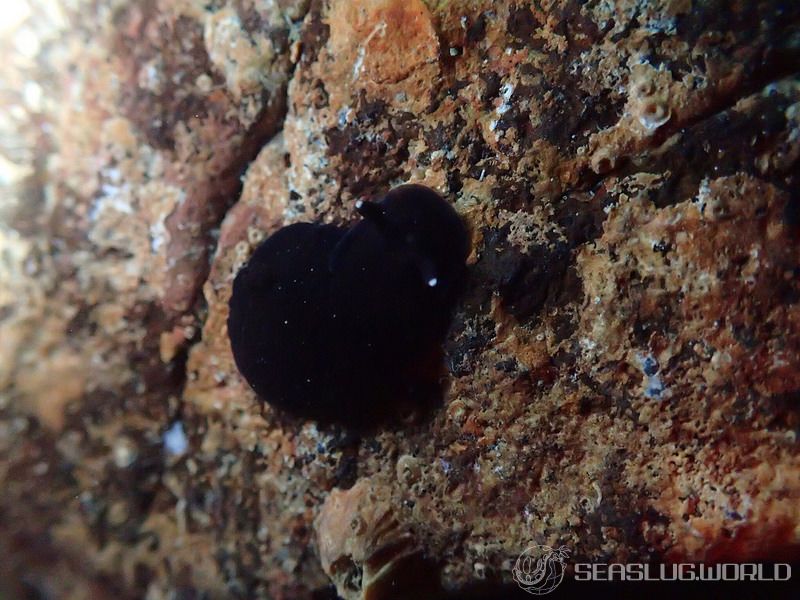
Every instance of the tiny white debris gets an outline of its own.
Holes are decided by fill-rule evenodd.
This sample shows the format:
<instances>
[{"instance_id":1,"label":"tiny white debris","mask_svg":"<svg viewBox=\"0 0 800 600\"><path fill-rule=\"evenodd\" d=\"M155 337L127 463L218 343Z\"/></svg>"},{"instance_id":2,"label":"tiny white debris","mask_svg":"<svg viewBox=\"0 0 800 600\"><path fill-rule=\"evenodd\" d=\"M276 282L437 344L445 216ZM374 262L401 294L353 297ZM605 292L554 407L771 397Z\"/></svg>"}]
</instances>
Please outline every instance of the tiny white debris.
<instances>
[{"instance_id":1,"label":"tiny white debris","mask_svg":"<svg viewBox=\"0 0 800 600\"><path fill-rule=\"evenodd\" d=\"M503 98L504 102L508 102L513 94L515 88L514 84L509 82L505 82L501 88L501 97Z\"/></svg>"},{"instance_id":2,"label":"tiny white debris","mask_svg":"<svg viewBox=\"0 0 800 600\"><path fill-rule=\"evenodd\" d=\"M358 79L364 60L366 52L366 48L376 34L385 35L386 25L384 21L375 26L371 32L367 36L359 48L356 59L353 66L352 77L354 81Z\"/></svg>"},{"instance_id":3,"label":"tiny white debris","mask_svg":"<svg viewBox=\"0 0 800 600\"><path fill-rule=\"evenodd\" d=\"M113 448L113 458L115 465L119 468L126 468L133 464L137 457L137 449L131 440L126 437L121 437L115 444Z\"/></svg>"},{"instance_id":4,"label":"tiny white debris","mask_svg":"<svg viewBox=\"0 0 800 600\"><path fill-rule=\"evenodd\" d=\"M602 501L603 497L602 490L599 484L595 480L592 485L596 493L595 509L599 507Z\"/></svg>"},{"instance_id":5,"label":"tiny white debris","mask_svg":"<svg viewBox=\"0 0 800 600\"><path fill-rule=\"evenodd\" d=\"M651 399L661 399L666 389L660 377L658 362L652 355L648 354L647 355L637 354L636 357L639 363L644 376L644 396Z\"/></svg>"},{"instance_id":6,"label":"tiny white debris","mask_svg":"<svg viewBox=\"0 0 800 600\"><path fill-rule=\"evenodd\" d=\"M163 444L168 454L175 456L183 455L188 450L188 440L183 429L181 421L177 421L163 434Z\"/></svg>"},{"instance_id":7,"label":"tiny white debris","mask_svg":"<svg viewBox=\"0 0 800 600\"><path fill-rule=\"evenodd\" d=\"M208 74L203 73L197 77L195 81L195 85L201 92L208 93L212 90L213 86L214 86L213 81Z\"/></svg>"},{"instance_id":8,"label":"tiny white debris","mask_svg":"<svg viewBox=\"0 0 800 600\"><path fill-rule=\"evenodd\" d=\"M140 76L140 85L151 91L157 92L159 90L161 79L159 70L155 64L151 62L145 65Z\"/></svg>"},{"instance_id":9,"label":"tiny white debris","mask_svg":"<svg viewBox=\"0 0 800 600\"><path fill-rule=\"evenodd\" d=\"M168 234L163 220L159 220L151 225L149 229L150 237L150 242L151 252L154 254L158 252L165 242Z\"/></svg>"},{"instance_id":10,"label":"tiny white debris","mask_svg":"<svg viewBox=\"0 0 800 600\"><path fill-rule=\"evenodd\" d=\"M676 19L671 17L662 17L658 18L652 18L646 21L643 28L650 33L662 33L668 35L674 35L676 31Z\"/></svg>"},{"instance_id":11,"label":"tiny white debris","mask_svg":"<svg viewBox=\"0 0 800 600\"><path fill-rule=\"evenodd\" d=\"M35 111L41 110L43 93L41 86L35 82L29 81L24 85L23 92L23 97L25 102L28 107Z\"/></svg>"},{"instance_id":12,"label":"tiny white debris","mask_svg":"<svg viewBox=\"0 0 800 600\"><path fill-rule=\"evenodd\" d=\"M25 28L16 32L13 39L14 45L17 51L24 56L28 58L34 58L39 54L41 47L41 43L36 33L31 28ZM3 27L5 35L11 29ZM25 3L18 3L24 5Z\"/></svg>"},{"instance_id":13,"label":"tiny white debris","mask_svg":"<svg viewBox=\"0 0 800 600\"><path fill-rule=\"evenodd\" d=\"M704 206L709 201L712 192L710 186L710 181L708 178L704 178L701 183L698 189L697 202Z\"/></svg>"},{"instance_id":14,"label":"tiny white debris","mask_svg":"<svg viewBox=\"0 0 800 600\"><path fill-rule=\"evenodd\" d=\"M94 220L103 212L108 209L112 209L120 213L130 215L134 212L130 202L130 189L127 185L123 186L116 186L102 183L101 188L102 196L98 198L90 209L90 219Z\"/></svg>"},{"instance_id":15,"label":"tiny white debris","mask_svg":"<svg viewBox=\"0 0 800 600\"><path fill-rule=\"evenodd\" d=\"M360 209L363 207L364 203L364 201L362 200L357 200L355 204L356 209Z\"/></svg>"},{"instance_id":16,"label":"tiny white debris","mask_svg":"<svg viewBox=\"0 0 800 600\"><path fill-rule=\"evenodd\" d=\"M339 111L338 116L338 125L341 129L349 122L352 120L353 110L350 106L345 106Z\"/></svg>"},{"instance_id":17,"label":"tiny white debris","mask_svg":"<svg viewBox=\"0 0 800 600\"><path fill-rule=\"evenodd\" d=\"M108 180L115 184L119 184L122 178L120 170L116 168L103 169L102 173Z\"/></svg>"},{"instance_id":18,"label":"tiny white debris","mask_svg":"<svg viewBox=\"0 0 800 600\"><path fill-rule=\"evenodd\" d=\"M438 280L435 276L427 281L427 285L430 287L434 287L438 284Z\"/></svg>"}]
</instances>

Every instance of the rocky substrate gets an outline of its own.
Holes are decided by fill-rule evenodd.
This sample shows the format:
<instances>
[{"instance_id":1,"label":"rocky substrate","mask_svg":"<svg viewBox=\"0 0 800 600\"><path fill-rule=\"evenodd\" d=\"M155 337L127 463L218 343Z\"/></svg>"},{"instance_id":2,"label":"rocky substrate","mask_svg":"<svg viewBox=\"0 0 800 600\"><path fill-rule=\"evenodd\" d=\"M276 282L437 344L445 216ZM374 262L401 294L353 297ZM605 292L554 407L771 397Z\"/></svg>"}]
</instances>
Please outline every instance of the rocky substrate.
<instances>
[{"instance_id":1,"label":"rocky substrate","mask_svg":"<svg viewBox=\"0 0 800 600\"><path fill-rule=\"evenodd\" d=\"M0 215L0 524L0 578L13 596L29 592L60 598L328 598L398 598L393 583L446 593L485 582L509 582L514 559L530 544L566 545L573 559L592 561L727 561L798 557L800 535L800 4L779 1L501 0L209 0L74 0L57 9L40 0L18 35L3 39L2 191ZM411 180L435 188L454 204L473 234L469 284L446 345L448 390L430 418L362 435L288 418L259 403L233 365L225 326L232 279L259 241L283 225L301 221L351 223L354 203Z\"/></svg>"}]
</instances>

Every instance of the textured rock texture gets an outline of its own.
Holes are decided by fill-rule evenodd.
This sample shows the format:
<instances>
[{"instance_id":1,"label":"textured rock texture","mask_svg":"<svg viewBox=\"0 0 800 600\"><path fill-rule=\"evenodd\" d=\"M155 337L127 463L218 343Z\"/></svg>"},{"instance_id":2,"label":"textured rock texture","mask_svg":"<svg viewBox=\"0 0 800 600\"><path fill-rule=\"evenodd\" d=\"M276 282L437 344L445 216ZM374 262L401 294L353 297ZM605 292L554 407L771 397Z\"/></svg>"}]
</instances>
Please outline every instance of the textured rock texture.
<instances>
[{"instance_id":1,"label":"textured rock texture","mask_svg":"<svg viewBox=\"0 0 800 600\"><path fill-rule=\"evenodd\" d=\"M320 598L333 596L391 598L412 579L443 593L481 582L508 582L516 556L531 543L568 546L579 560L732 560L797 557L800 550L800 83L800 4L776 1L506 0L228 0L92 0L53 7L38 1L17 35L3 39L2 190L0 244L0 553L0 577L12 597L32 592L48 597L221 597ZM310 220L343 223L353 220L353 203L408 181L427 183L453 202L473 232L470 284L447 343L448 392L431 419L361 437L280 416L258 402L232 365L225 327L231 280L259 241L286 223Z\"/></svg>"}]
</instances>

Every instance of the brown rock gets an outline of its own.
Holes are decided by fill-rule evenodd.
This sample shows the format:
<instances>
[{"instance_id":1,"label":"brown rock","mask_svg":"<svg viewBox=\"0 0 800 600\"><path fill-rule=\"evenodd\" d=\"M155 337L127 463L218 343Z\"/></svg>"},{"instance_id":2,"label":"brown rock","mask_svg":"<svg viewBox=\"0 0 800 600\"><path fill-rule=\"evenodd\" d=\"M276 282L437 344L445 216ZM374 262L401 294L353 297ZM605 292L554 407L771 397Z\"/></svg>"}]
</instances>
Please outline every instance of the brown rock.
<instances>
[{"instance_id":1,"label":"brown rock","mask_svg":"<svg viewBox=\"0 0 800 600\"><path fill-rule=\"evenodd\" d=\"M509 582L515 558L531 543L570 547L573 561L740 560L798 557L799 455L800 258L797 162L800 155L800 86L796 77L798 7L775 0L723 3L656 2L306 1L125 2L110 0L51 11L37 4L22 36L3 36L0 189L0 350L0 554L0 578L13 598L29 591L60 597L170 597L184 595L309 598L335 585L345 597L385 593L386 572L428 576L419 597L485 582ZM257 400L234 369L225 328L231 280L259 242L286 223L313 220L343 224L353 219L353 201L410 180L428 184L450 199L474 231L470 282L446 346L450 383L441 408L428 421L360 437L287 418Z\"/></svg>"}]
</instances>

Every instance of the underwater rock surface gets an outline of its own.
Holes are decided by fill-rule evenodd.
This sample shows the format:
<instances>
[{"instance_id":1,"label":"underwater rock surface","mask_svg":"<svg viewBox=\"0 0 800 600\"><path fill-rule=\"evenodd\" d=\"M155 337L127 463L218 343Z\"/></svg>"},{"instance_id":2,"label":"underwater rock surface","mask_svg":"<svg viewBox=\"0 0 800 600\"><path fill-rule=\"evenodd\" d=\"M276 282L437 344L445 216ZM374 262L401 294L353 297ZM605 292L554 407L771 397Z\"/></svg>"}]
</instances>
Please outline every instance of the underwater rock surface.
<instances>
[{"instance_id":1,"label":"underwater rock surface","mask_svg":"<svg viewBox=\"0 0 800 600\"><path fill-rule=\"evenodd\" d=\"M72 2L57 12L36 0L24 36L0 38L7 59L0 67L11 109L0 119L3 165L0 241L0 551L0 579L12 595L32 592L57 597L327 597L333 579L343 597L356 597L414 557L434 561L435 570L416 569L446 591L490 581L509 582L515 558L530 544L570 547L572 561L739 560L797 556L800 526L800 82L797 78L799 5L776 1L547 2L394 0ZM235 369L225 325L233 278L261 241L284 225L306 221L348 225L357 198L377 198L406 181L427 185L449 199L473 232L468 287L445 345L450 382L442 406L425 422L362 436L278 416L259 401ZM354 536L336 525L337 510L362 526Z\"/></svg>"}]
</instances>

